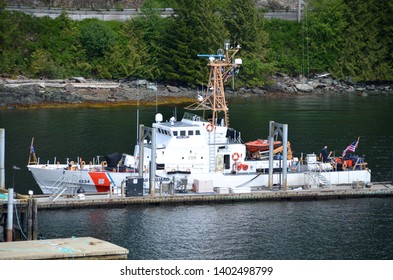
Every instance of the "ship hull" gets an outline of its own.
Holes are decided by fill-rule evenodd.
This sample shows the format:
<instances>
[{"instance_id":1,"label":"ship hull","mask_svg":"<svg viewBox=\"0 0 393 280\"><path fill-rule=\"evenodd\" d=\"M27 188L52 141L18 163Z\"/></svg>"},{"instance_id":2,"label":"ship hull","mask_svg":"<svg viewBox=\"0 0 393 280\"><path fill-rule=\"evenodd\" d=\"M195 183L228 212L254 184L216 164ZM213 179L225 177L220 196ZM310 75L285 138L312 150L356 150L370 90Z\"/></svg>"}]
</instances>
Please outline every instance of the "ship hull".
<instances>
[{"instance_id":1,"label":"ship hull","mask_svg":"<svg viewBox=\"0 0 393 280\"><path fill-rule=\"evenodd\" d=\"M52 194L58 187L59 180L68 185L64 194L75 194L80 187L87 193L98 193L107 192L111 189L120 189L122 185L128 178L137 177L138 173L124 172L94 172L86 170L74 171L61 169L49 168L46 166L33 165L28 167L37 183L44 194ZM240 190L247 188L266 188L269 184L269 177L268 172L254 172L232 173L209 172L203 173L194 172L190 174L179 173L177 174L169 174L164 171L157 171L155 189L160 190L164 184L175 184L183 181L183 191L208 192L212 192L219 188L227 188L233 191ZM320 187L321 183L317 180L313 179L313 174L318 174L318 177L322 176L333 185L342 185L360 181L366 183L371 182L371 173L367 170L350 170L346 171L307 172L288 172L286 180L288 188L306 187L307 188ZM284 179L281 172L273 173L272 185L277 187L284 185ZM147 192L149 185L148 183L149 179L148 173L144 173L144 187ZM199 184L208 184L208 188L200 191L194 187Z\"/></svg>"}]
</instances>

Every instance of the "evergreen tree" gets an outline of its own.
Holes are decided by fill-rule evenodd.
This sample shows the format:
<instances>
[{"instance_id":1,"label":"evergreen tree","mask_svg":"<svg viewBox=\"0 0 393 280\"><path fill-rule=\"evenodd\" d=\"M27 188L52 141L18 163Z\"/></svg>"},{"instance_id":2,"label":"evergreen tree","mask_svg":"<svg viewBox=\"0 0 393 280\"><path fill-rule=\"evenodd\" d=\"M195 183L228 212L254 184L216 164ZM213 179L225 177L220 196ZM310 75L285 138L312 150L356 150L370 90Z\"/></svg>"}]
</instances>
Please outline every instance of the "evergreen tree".
<instances>
[{"instance_id":1,"label":"evergreen tree","mask_svg":"<svg viewBox=\"0 0 393 280\"><path fill-rule=\"evenodd\" d=\"M351 77L354 81L381 80L388 80L393 78L392 51L391 46L393 34L388 32L392 30L392 24L387 21L389 17L391 22L392 5L389 1L369 0L353 0L351 1L346 1L348 21L348 28L344 34L345 40L341 55L335 66L337 75L341 78Z\"/></svg>"},{"instance_id":2,"label":"evergreen tree","mask_svg":"<svg viewBox=\"0 0 393 280\"><path fill-rule=\"evenodd\" d=\"M197 55L201 53L216 53L217 49L223 47L223 43L228 34L225 28L223 19L220 13L216 1L202 0L179 0L178 5L175 11L176 16L171 19L169 27L164 34L161 46L159 46L159 65L162 71L162 78L172 83L177 82L188 85L205 84L208 76L207 61L202 59L198 59Z\"/></svg>"},{"instance_id":3,"label":"evergreen tree","mask_svg":"<svg viewBox=\"0 0 393 280\"><path fill-rule=\"evenodd\" d=\"M305 23L304 28L304 34L306 41L307 56L310 60L306 61L310 68L307 72L322 72L327 70L333 74L336 72L333 69L334 64L339 58L343 49L345 40L344 32L348 27L348 23L346 19L348 11L343 1L344 0L311 0L306 7L304 18Z\"/></svg>"},{"instance_id":4,"label":"evergreen tree","mask_svg":"<svg viewBox=\"0 0 393 280\"><path fill-rule=\"evenodd\" d=\"M80 31L80 41L89 59L92 60L98 57L102 57L112 46L116 40L116 35L110 27L105 23L96 19L88 19L81 22Z\"/></svg>"},{"instance_id":5,"label":"evergreen tree","mask_svg":"<svg viewBox=\"0 0 393 280\"><path fill-rule=\"evenodd\" d=\"M285 73L289 75L297 75L300 73L304 74L305 56L304 52L306 48L303 48L303 40L302 25L297 22L277 19L270 19L265 25L265 29L268 33L268 61L276 67L277 71Z\"/></svg>"},{"instance_id":6,"label":"evergreen tree","mask_svg":"<svg viewBox=\"0 0 393 280\"><path fill-rule=\"evenodd\" d=\"M27 69L30 62L30 57L35 48L36 34L36 30L37 22L35 18L27 14L19 12L0 11L0 72L3 73L28 75Z\"/></svg>"},{"instance_id":7,"label":"evergreen tree","mask_svg":"<svg viewBox=\"0 0 393 280\"><path fill-rule=\"evenodd\" d=\"M145 58L144 64L146 68L144 72L145 78L156 80L162 78L161 68L159 66L159 47L162 45L163 35L168 27L172 19L163 18L159 13L158 8L160 8L159 4L154 0L153 2L149 1L145 2L142 8L143 16L133 20L133 24L136 29L140 30L140 40L144 45L145 51L149 54ZM165 7L172 6L168 4L160 3Z\"/></svg>"},{"instance_id":8,"label":"evergreen tree","mask_svg":"<svg viewBox=\"0 0 393 280\"><path fill-rule=\"evenodd\" d=\"M148 49L143 39L143 30L139 29L134 20L132 20L125 23L120 33L121 35L118 43L114 45L105 57L103 63L106 67L106 69L101 69L106 71L106 75L116 79L128 77L146 78L150 79L152 76L151 71L152 67L149 61Z\"/></svg>"},{"instance_id":9,"label":"evergreen tree","mask_svg":"<svg viewBox=\"0 0 393 280\"><path fill-rule=\"evenodd\" d=\"M225 10L225 22L233 43L241 45L241 56L243 59L244 66L242 67L240 77L243 82L241 83L250 86L255 86L262 85L266 82L268 77L273 69L272 65L267 63L266 57L267 51L267 34L264 30L264 15L261 11L257 9L255 1L251 0L238 1L234 0L228 0L228 6Z\"/></svg>"}]
</instances>

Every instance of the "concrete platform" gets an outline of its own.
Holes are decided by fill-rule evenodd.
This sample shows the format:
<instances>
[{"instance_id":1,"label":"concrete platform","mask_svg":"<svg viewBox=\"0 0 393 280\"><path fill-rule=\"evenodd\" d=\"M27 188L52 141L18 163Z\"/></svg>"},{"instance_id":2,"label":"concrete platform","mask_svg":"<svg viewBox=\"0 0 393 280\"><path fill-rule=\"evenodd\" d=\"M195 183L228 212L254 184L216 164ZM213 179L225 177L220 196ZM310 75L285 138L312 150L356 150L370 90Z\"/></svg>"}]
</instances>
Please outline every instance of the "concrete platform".
<instances>
[{"instance_id":1,"label":"concrete platform","mask_svg":"<svg viewBox=\"0 0 393 280\"><path fill-rule=\"evenodd\" d=\"M0 243L0 260L27 260L74 259L91 259L95 260L106 259L126 259L129 251L126 249L111 243L91 237L80 237L76 238L49 239L45 240L22 241L8 242L4 242Z\"/></svg>"}]
</instances>

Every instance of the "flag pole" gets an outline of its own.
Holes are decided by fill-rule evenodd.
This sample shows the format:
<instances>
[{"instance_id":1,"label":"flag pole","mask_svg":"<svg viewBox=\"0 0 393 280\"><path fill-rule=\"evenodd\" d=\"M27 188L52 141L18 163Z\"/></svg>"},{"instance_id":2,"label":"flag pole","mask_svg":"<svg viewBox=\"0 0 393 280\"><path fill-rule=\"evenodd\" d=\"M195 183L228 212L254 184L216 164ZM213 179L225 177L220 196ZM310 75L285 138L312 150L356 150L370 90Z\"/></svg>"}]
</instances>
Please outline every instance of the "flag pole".
<instances>
[{"instance_id":1,"label":"flag pole","mask_svg":"<svg viewBox=\"0 0 393 280\"><path fill-rule=\"evenodd\" d=\"M360 137L358 137L357 142L355 148L357 149L360 139Z\"/></svg>"},{"instance_id":2,"label":"flag pole","mask_svg":"<svg viewBox=\"0 0 393 280\"><path fill-rule=\"evenodd\" d=\"M29 165L32 163L37 164L37 159L35 153L33 143L34 145L34 137L32 137L32 139L30 147L30 151L29 155L28 164ZM33 156L33 161L31 160L31 156Z\"/></svg>"}]
</instances>

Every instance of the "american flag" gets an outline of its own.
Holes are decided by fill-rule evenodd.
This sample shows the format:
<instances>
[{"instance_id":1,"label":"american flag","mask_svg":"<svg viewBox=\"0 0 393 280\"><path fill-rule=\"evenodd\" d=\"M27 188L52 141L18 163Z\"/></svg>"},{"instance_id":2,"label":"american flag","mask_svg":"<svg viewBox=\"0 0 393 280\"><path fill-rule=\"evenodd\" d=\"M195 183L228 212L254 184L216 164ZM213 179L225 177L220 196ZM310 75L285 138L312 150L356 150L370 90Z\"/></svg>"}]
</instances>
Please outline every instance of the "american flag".
<instances>
[{"instance_id":1,"label":"american flag","mask_svg":"<svg viewBox=\"0 0 393 280\"><path fill-rule=\"evenodd\" d=\"M345 156L347 152L349 152L354 153L356 148L357 148L358 143L359 139L359 138L356 140L348 146L347 147L344 151L343 150L342 156Z\"/></svg>"}]
</instances>

